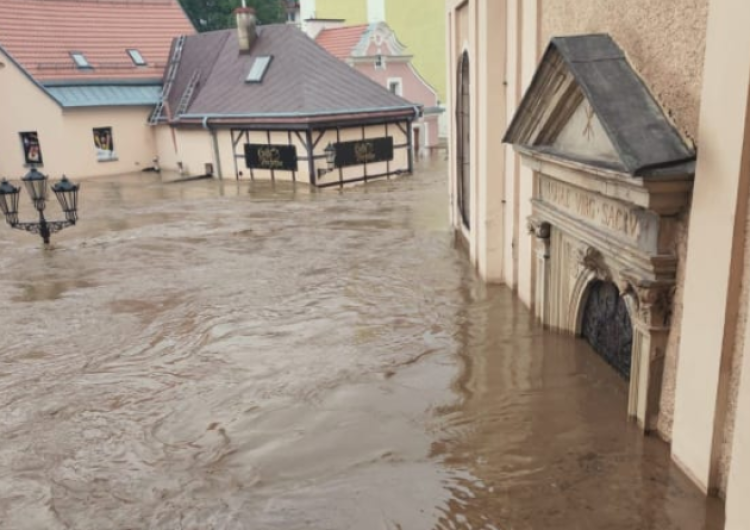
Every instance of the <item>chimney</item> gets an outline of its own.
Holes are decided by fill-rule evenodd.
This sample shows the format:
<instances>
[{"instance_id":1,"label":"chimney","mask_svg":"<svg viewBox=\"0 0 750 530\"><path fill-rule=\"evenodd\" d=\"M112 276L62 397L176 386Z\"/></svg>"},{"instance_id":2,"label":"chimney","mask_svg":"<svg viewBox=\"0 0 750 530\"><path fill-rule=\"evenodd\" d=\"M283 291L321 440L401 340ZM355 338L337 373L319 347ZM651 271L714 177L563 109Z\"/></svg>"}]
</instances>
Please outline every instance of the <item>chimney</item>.
<instances>
[{"instance_id":1,"label":"chimney","mask_svg":"<svg viewBox=\"0 0 750 530\"><path fill-rule=\"evenodd\" d=\"M240 52L249 52L257 37L255 9L251 7L245 7L243 0L243 6L236 9L234 12L237 22L238 39Z\"/></svg>"}]
</instances>

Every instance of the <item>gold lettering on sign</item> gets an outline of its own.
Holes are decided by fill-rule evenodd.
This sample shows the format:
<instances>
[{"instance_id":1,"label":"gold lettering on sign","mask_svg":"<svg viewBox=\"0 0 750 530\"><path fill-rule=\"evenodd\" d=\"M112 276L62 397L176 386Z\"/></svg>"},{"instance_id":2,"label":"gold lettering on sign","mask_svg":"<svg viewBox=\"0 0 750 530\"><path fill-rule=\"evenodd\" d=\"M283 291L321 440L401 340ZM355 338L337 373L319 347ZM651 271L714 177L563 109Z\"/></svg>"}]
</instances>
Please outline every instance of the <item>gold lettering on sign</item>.
<instances>
[{"instance_id":1,"label":"gold lettering on sign","mask_svg":"<svg viewBox=\"0 0 750 530\"><path fill-rule=\"evenodd\" d=\"M632 239L638 239L642 228L641 222L636 214L628 208L609 201L603 200L592 194L549 179L543 179L541 189L541 200L559 208L575 216L613 231L621 233Z\"/></svg>"},{"instance_id":2,"label":"gold lettering on sign","mask_svg":"<svg viewBox=\"0 0 750 530\"><path fill-rule=\"evenodd\" d=\"M354 146L355 155L355 159L357 163L365 163L370 162L376 159L374 148L374 144L371 142L361 142Z\"/></svg>"},{"instance_id":3,"label":"gold lettering on sign","mask_svg":"<svg viewBox=\"0 0 750 530\"><path fill-rule=\"evenodd\" d=\"M285 167L281 159L279 151L277 148L269 147L263 147L258 149L258 158L260 167L270 169L279 169Z\"/></svg>"}]
</instances>

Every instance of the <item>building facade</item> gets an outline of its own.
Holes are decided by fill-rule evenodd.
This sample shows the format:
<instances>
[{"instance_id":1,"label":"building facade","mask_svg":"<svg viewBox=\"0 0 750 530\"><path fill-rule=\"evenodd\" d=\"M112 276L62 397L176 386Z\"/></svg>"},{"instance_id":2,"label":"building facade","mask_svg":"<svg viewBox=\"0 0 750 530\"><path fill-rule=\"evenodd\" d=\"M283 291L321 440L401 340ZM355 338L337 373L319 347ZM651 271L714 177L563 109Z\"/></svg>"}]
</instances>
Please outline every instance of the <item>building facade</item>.
<instances>
[{"instance_id":1,"label":"building facade","mask_svg":"<svg viewBox=\"0 0 750 530\"><path fill-rule=\"evenodd\" d=\"M445 49L445 24L443 7L440 2L426 2L422 0L300 0L302 21L309 19L342 19L346 25L357 25L382 22L387 22L389 26L414 56L413 63L416 69L437 93L441 103L446 102Z\"/></svg>"},{"instance_id":2,"label":"building facade","mask_svg":"<svg viewBox=\"0 0 750 530\"><path fill-rule=\"evenodd\" d=\"M424 153L439 146L439 119L443 110L439 105L439 98L436 91L421 77L411 63L412 57L387 24L382 22L364 25L329 27L320 31L315 37L316 42L330 53L391 92L419 105L422 109L420 117L412 123L413 137L412 141L415 151Z\"/></svg>"},{"instance_id":3,"label":"building facade","mask_svg":"<svg viewBox=\"0 0 750 530\"><path fill-rule=\"evenodd\" d=\"M153 134L147 124L149 113L161 96L161 82L173 35L195 33L192 25L176 0L157 3L65 0L50 2L42 0L10 0L0 3L0 117L0 176L15 177L24 174L31 164L56 177L64 173L73 178L127 173L151 167L157 154Z\"/></svg>"},{"instance_id":4,"label":"building facade","mask_svg":"<svg viewBox=\"0 0 750 530\"><path fill-rule=\"evenodd\" d=\"M294 25L282 24L257 27L252 8L239 8L236 13L238 29L215 31L175 39L169 66L164 81L164 98L150 119L155 131L160 167L187 176L213 175L221 178L279 180L308 183L318 187L339 186L412 172L411 124L420 115L420 109L326 52Z\"/></svg>"},{"instance_id":5,"label":"building facade","mask_svg":"<svg viewBox=\"0 0 750 530\"><path fill-rule=\"evenodd\" d=\"M451 131L450 210L456 233L483 278L510 286L548 328L581 336L631 383L627 415L671 444L673 460L704 492L726 499L726 528L732 530L750 528L750 511L742 502L750 481L750 356L745 353L750 289L750 246L748 242L748 147L746 135L750 75L749 6L736 0L681 0L657 5L644 0L579 2L539 0L446 0Z\"/></svg>"}]
</instances>

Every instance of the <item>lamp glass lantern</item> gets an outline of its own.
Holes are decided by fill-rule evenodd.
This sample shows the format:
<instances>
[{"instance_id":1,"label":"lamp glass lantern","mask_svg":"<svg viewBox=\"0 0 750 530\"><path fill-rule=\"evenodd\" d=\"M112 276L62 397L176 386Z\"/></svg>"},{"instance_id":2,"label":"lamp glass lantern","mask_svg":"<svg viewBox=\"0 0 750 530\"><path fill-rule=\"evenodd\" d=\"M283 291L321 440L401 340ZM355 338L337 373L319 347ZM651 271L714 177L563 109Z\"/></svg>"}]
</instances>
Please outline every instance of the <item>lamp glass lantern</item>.
<instances>
[{"instance_id":1,"label":"lamp glass lantern","mask_svg":"<svg viewBox=\"0 0 750 530\"><path fill-rule=\"evenodd\" d=\"M331 171L336 168L336 148L330 142L324 150L328 170Z\"/></svg>"},{"instance_id":2,"label":"lamp glass lantern","mask_svg":"<svg viewBox=\"0 0 750 530\"><path fill-rule=\"evenodd\" d=\"M5 217L7 223L12 226L18 224L18 207L20 191L20 188L14 186L5 179L3 178L0 182L0 209Z\"/></svg>"},{"instance_id":3,"label":"lamp glass lantern","mask_svg":"<svg viewBox=\"0 0 750 530\"><path fill-rule=\"evenodd\" d=\"M22 180L33 202L36 209L40 211L44 210L45 204L48 194L48 177L40 172L36 168L32 168L22 179Z\"/></svg>"},{"instance_id":4,"label":"lamp glass lantern","mask_svg":"<svg viewBox=\"0 0 750 530\"><path fill-rule=\"evenodd\" d=\"M78 219L77 214L78 192L81 186L72 182L63 175L60 181L56 183L52 186L52 190L55 194L65 215L67 220L74 224Z\"/></svg>"}]
</instances>

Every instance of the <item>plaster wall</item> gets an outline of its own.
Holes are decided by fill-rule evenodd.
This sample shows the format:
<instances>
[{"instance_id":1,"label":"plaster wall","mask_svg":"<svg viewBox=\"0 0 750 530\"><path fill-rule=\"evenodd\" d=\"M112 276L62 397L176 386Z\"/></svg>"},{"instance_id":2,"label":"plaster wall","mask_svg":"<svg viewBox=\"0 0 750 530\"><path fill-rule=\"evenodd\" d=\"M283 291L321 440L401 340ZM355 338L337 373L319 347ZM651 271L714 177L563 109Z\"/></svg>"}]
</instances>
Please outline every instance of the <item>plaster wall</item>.
<instances>
[{"instance_id":1,"label":"plaster wall","mask_svg":"<svg viewBox=\"0 0 750 530\"><path fill-rule=\"evenodd\" d=\"M729 474L729 480L726 506L726 519L725 530L745 530L750 527L750 507L747 502L747 493L750 489L750 376L750 353L748 349L750 345L746 340L743 347L744 352L742 357L741 370L744 375L738 388L737 399L737 415L736 428L733 434L733 448L732 465ZM744 336L748 336L747 322L745 322Z\"/></svg>"},{"instance_id":2,"label":"plaster wall","mask_svg":"<svg viewBox=\"0 0 750 530\"><path fill-rule=\"evenodd\" d=\"M151 109L147 107L135 107L131 108L112 108L67 110L63 112L64 128L64 140L69 146L62 160L63 167L70 167L67 175L79 178L96 176L126 174L140 171L153 165L153 160L157 154L153 130L147 123ZM108 161L98 161L93 139L93 128L111 127L116 160Z\"/></svg>"},{"instance_id":3,"label":"plaster wall","mask_svg":"<svg viewBox=\"0 0 750 530\"><path fill-rule=\"evenodd\" d=\"M5 66L0 68L0 115L4 116L0 124L0 174L15 178L27 172L19 133L34 131L38 133L43 159L42 171L54 179L64 174L73 179L130 173L150 167L157 150L154 144L153 134L147 124L150 107L113 107L70 109L64 110L0 51L0 60ZM98 161L94 147L93 128L112 127L117 161Z\"/></svg>"},{"instance_id":4,"label":"plaster wall","mask_svg":"<svg viewBox=\"0 0 750 530\"><path fill-rule=\"evenodd\" d=\"M739 397L745 346L747 338L748 317L750 313L750 207L745 221L744 236L743 268L737 318L734 346L731 353L730 373L728 379L726 419L722 434L719 458L718 479L717 487L721 495L726 495L728 488L729 474L731 470L735 431L737 430L738 412L738 401ZM745 421L750 421L746 418L741 418ZM748 370L745 374L750 374Z\"/></svg>"},{"instance_id":5,"label":"plaster wall","mask_svg":"<svg viewBox=\"0 0 750 530\"><path fill-rule=\"evenodd\" d=\"M505 157L504 177L503 228L504 235L503 240L503 277L505 284L516 290L518 283L518 271L517 262L518 250L517 239L519 235L518 214L518 181L520 170L520 160L510 145L504 145ZM507 51L506 115L509 119L513 116L522 96L520 71L521 67L520 46L521 31L520 24L521 13L519 0L507 0Z\"/></svg>"},{"instance_id":6,"label":"plaster wall","mask_svg":"<svg viewBox=\"0 0 750 530\"><path fill-rule=\"evenodd\" d=\"M165 170L176 171L179 158L179 154L176 149L173 137L173 132L171 128L165 125L161 125L154 128L154 139L157 151L157 155L159 159L159 166ZM178 133L174 130L174 136Z\"/></svg>"},{"instance_id":7,"label":"plaster wall","mask_svg":"<svg viewBox=\"0 0 750 530\"><path fill-rule=\"evenodd\" d=\"M496 29L506 25L506 3L495 1L478 1L477 19L478 33L478 86L477 103L478 135L474 137L478 144L478 156L477 167L479 176L477 192L479 221L477 225L478 237L477 261L480 274L490 282L502 282L504 278L503 269L504 234L503 225L505 194L502 169L505 164L506 151L502 146L502 140L507 120L504 92L497 89L504 84L506 67L504 49L506 45L505 35Z\"/></svg>"},{"instance_id":8,"label":"plaster wall","mask_svg":"<svg viewBox=\"0 0 750 530\"><path fill-rule=\"evenodd\" d=\"M734 348L734 331L738 316L748 181L745 152L750 76L750 35L746 29L750 14L750 4L740 1L712 1L707 37L704 80L701 98L698 163L693 198L686 265L680 356L677 372L674 422L672 436L672 456L700 486L707 490L719 489L718 461L720 457L731 368L731 353Z\"/></svg>"},{"instance_id":9,"label":"plaster wall","mask_svg":"<svg viewBox=\"0 0 750 530\"><path fill-rule=\"evenodd\" d=\"M671 114L679 129L695 139L698 128L706 28L708 13L708 0L673 0L658 2L650 0L591 0L584 2L577 0L541 0L541 24L540 45L543 49L552 37L588 33L609 33L618 43L625 52L634 68L641 74L657 98Z\"/></svg>"},{"instance_id":10,"label":"plaster wall","mask_svg":"<svg viewBox=\"0 0 750 530\"><path fill-rule=\"evenodd\" d=\"M386 68L382 69L376 69L373 62L356 63L355 68L360 72L382 86L387 88L389 79L401 79L403 92L400 95L410 102L420 104L426 107L433 107L437 105L438 99L436 92L423 81L419 77L412 69L407 62L390 62L386 60Z\"/></svg>"},{"instance_id":11,"label":"plaster wall","mask_svg":"<svg viewBox=\"0 0 750 530\"><path fill-rule=\"evenodd\" d=\"M211 135L203 129L175 129L177 148L177 155L171 155L174 151L170 138L160 136L159 148L165 148L165 153L160 152L159 156L161 169L169 171L179 171L178 162L182 162L182 172L185 177L205 175L205 163L215 163Z\"/></svg>"},{"instance_id":12,"label":"plaster wall","mask_svg":"<svg viewBox=\"0 0 750 530\"><path fill-rule=\"evenodd\" d=\"M534 182L534 171L521 164L518 185L519 200L518 231L518 296L528 307L532 307L534 298L534 256L533 239L526 229L526 221L532 213L531 200L533 196ZM525 93L535 73L540 55L538 43L539 38L538 25L539 16L538 7L539 0L526 0L521 3L521 65L520 72L521 94Z\"/></svg>"},{"instance_id":13,"label":"plaster wall","mask_svg":"<svg viewBox=\"0 0 750 530\"><path fill-rule=\"evenodd\" d=\"M63 134L62 110L59 105L29 79L7 56L0 52L0 94L0 175L13 179L23 176L28 170L25 166L24 155L19 133L29 131L38 131L44 164L42 171L54 178L71 169L65 166L66 151L69 147Z\"/></svg>"}]
</instances>

